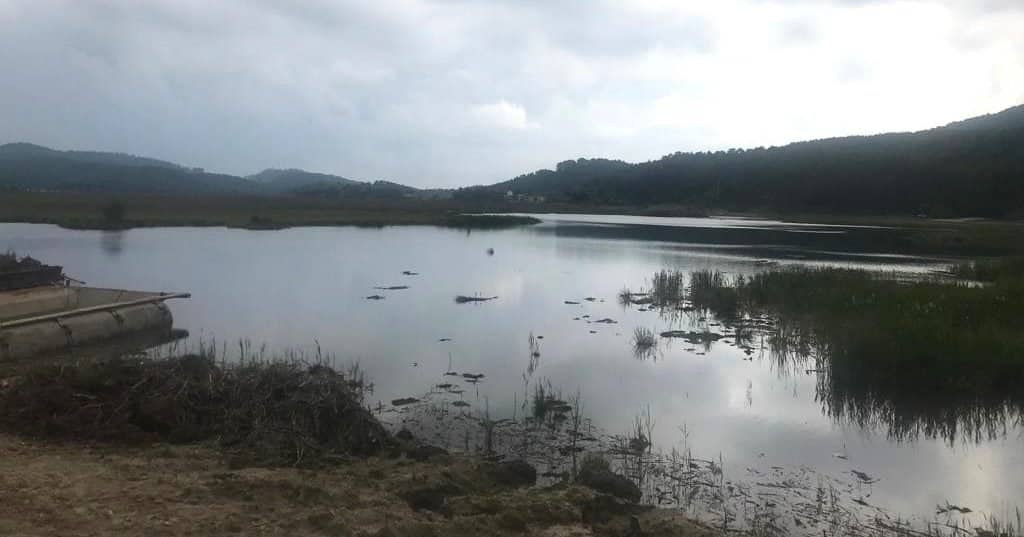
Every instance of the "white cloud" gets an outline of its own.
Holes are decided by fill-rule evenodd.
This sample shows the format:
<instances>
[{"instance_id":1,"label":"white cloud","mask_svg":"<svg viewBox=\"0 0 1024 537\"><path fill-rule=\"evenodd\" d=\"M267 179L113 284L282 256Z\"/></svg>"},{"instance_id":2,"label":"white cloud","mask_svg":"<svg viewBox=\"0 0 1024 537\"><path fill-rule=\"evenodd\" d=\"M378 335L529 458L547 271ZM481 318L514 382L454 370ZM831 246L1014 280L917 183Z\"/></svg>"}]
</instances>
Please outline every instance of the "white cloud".
<instances>
[{"instance_id":1,"label":"white cloud","mask_svg":"<svg viewBox=\"0 0 1024 537\"><path fill-rule=\"evenodd\" d=\"M232 173L250 173L264 167L300 167L358 178L385 178L422 186L447 186L498 181L569 158L589 155L645 161L669 152L772 144L817 137L923 128L1020 104L1024 93L1024 3L1017 0L831 0L595 1L345 0L146 0L0 0L0 142L22 140L60 147L126 151Z\"/></svg>"},{"instance_id":2,"label":"white cloud","mask_svg":"<svg viewBox=\"0 0 1024 537\"><path fill-rule=\"evenodd\" d=\"M502 99L493 103L477 105L471 108L471 115L483 126L514 130L522 130L534 126L528 123L526 109L522 106Z\"/></svg>"}]
</instances>

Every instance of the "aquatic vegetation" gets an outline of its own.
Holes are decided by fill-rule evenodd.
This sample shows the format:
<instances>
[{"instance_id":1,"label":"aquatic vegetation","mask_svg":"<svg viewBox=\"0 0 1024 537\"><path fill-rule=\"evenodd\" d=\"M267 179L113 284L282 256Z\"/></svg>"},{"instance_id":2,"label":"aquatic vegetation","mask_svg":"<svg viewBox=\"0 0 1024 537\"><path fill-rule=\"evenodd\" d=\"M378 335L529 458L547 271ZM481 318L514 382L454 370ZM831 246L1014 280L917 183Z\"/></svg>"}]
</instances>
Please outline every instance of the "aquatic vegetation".
<instances>
[{"instance_id":1,"label":"aquatic vegetation","mask_svg":"<svg viewBox=\"0 0 1024 537\"><path fill-rule=\"evenodd\" d=\"M818 395L829 415L868 427L884 425L895 438L908 438L921 433L948 438L991 438L1005 433L1005 419L1024 409L1024 325L1024 286L1015 262L1007 262L994 271L982 268L981 273L997 275L989 286L973 286L935 280L899 281L887 274L837 268L790 268L769 270L744 279L729 281L718 273L700 271L691 275L690 301L724 319L767 317L777 320L776 327L766 329L775 361L817 360L812 369L819 372Z\"/></svg>"},{"instance_id":2,"label":"aquatic vegetation","mask_svg":"<svg viewBox=\"0 0 1024 537\"><path fill-rule=\"evenodd\" d=\"M723 273L719 271L704 270L692 272L690 276L690 282L688 288L688 300L698 309L715 311L717 315L726 318L735 317L739 302L739 298L737 294L731 291L732 286Z\"/></svg>"},{"instance_id":3,"label":"aquatic vegetation","mask_svg":"<svg viewBox=\"0 0 1024 537\"><path fill-rule=\"evenodd\" d=\"M1001 258L985 259L968 261L955 265L950 266L948 270L952 275L962 279L986 282L995 282L999 280L1019 280L1024 278L1024 256L1013 256Z\"/></svg>"},{"instance_id":4,"label":"aquatic vegetation","mask_svg":"<svg viewBox=\"0 0 1024 537\"><path fill-rule=\"evenodd\" d=\"M644 350L652 348L656 345L656 339L653 331L645 327L637 327L634 329L633 340L633 344L635 348Z\"/></svg>"},{"instance_id":5,"label":"aquatic vegetation","mask_svg":"<svg viewBox=\"0 0 1024 537\"><path fill-rule=\"evenodd\" d=\"M661 270L653 275L651 282L651 289L649 294L652 300L652 303L658 306L667 306L676 304L680 302L684 299L685 288L684 284L685 276L682 271L677 271Z\"/></svg>"},{"instance_id":6,"label":"aquatic vegetation","mask_svg":"<svg viewBox=\"0 0 1024 537\"><path fill-rule=\"evenodd\" d=\"M564 400L561 391L555 389L549 381L543 380L534 385L534 392L532 400L532 414L535 420L539 422L547 422L560 421L565 418L565 414L572 411L572 407Z\"/></svg>"}]
</instances>

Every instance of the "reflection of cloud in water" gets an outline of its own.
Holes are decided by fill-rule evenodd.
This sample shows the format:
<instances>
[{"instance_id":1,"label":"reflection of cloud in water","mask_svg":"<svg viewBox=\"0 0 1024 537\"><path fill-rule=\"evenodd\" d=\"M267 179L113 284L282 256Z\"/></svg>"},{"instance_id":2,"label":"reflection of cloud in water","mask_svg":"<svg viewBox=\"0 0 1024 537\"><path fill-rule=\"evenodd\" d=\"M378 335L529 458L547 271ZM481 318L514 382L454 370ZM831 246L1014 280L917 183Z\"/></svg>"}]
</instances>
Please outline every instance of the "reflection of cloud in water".
<instances>
[{"instance_id":1,"label":"reflection of cloud in water","mask_svg":"<svg viewBox=\"0 0 1024 537\"><path fill-rule=\"evenodd\" d=\"M251 338L275 350L313 347L315 339L342 364L358 360L377 387L372 402L419 395L428 387L448 382L459 385L474 417L487 401L494 418L510 417L522 398L522 375L530 365L528 335L544 336L534 377L546 377L568 394L580 388L587 414L609 432L626 432L637 411L649 405L656 424L654 443L668 450L680 440L679 426L687 426L694 454L712 459L721 453L730 478L742 475L746 467L809 466L826 475L845 476L853 468L881 478L870 501L906 514L934 512L935 495L964 490L953 500L976 509L995 508L997 499L1024 497L1020 437L952 448L925 437L900 443L823 414L821 401L815 400L817 377L792 360L773 362L768 351L750 356L720 340L702 357L703 347L676 340L660 343L658 361L637 361L632 352L633 328L644 325L654 331L697 329L686 312L664 320L657 311L624 310L615 299L622 287L646 285L652 273L667 267L687 271L716 267L733 275L761 270L750 258L709 255L681 246L671 232L664 241L600 235L587 237L522 230L461 232L425 227L371 229L343 228L306 228L257 233L243 230L170 228L132 230L116 256L96 246L97 233L44 226L7 225L0 228L3 244L42 259L59 259L77 278L103 285L192 291L192 301L171 304L176 323L199 337L215 338L231 347L241 338ZM478 307L454 304L453 296L478 292L501 297ZM981 464L990 482L972 479L966 489L963 474ZM587 324L582 316L615 318L617 325ZM399 291L371 291L380 284L403 283L411 288ZM482 382L473 386L460 377L463 372L487 374ZM371 293L388 294L388 299L373 303L362 298ZM450 355L460 378L445 377ZM917 270L909 259L891 267L897 270ZM752 405L746 406L747 379L752 385ZM741 338L749 345L761 347L760 338ZM414 279L400 275L403 269L419 273ZM848 461L832 457L845 449ZM584 302L589 295L606 302Z\"/></svg>"}]
</instances>

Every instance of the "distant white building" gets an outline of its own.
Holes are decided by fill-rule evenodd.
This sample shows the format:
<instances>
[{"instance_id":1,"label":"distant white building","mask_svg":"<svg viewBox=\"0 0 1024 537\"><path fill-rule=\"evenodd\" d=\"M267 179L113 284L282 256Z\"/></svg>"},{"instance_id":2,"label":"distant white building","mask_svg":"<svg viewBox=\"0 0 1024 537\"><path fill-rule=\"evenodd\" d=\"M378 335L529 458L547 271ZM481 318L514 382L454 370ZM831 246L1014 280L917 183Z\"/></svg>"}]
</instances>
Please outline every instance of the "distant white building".
<instances>
[{"instance_id":1,"label":"distant white building","mask_svg":"<svg viewBox=\"0 0 1024 537\"><path fill-rule=\"evenodd\" d=\"M512 190L508 190L505 195L507 201L525 202L532 203L544 203L547 197L538 195L515 194Z\"/></svg>"}]
</instances>

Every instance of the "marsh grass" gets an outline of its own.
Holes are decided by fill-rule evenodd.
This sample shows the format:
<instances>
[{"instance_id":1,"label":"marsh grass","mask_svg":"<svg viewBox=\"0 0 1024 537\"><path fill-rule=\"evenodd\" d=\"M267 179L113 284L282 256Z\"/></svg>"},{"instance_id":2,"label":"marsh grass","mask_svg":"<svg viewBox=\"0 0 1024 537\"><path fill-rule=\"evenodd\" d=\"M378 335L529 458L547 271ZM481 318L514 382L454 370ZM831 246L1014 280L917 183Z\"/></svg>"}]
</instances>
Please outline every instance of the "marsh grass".
<instances>
[{"instance_id":1,"label":"marsh grass","mask_svg":"<svg viewBox=\"0 0 1024 537\"><path fill-rule=\"evenodd\" d=\"M899 281L888 274L836 268L781 268L730 281L714 271L691 274L690 301L724 319L768 316L778 322L768 335L776 360L820 359L818 394L829 414L868 426L886 424L894 437L907 438L923 433L929 436L983 438L1004 435L1004 418L1018 414L1024 403L1024 287L1023 266L1013 262L972 266L970 274L993 278L989 285L981 286L935 280Z\"/></svg>"},{"instance_id":2,"label":"marsh grass","mask_svg":"<svg viewBox=\"0 0 1024 537\"><path fill-rule=\"evenodd\" d=\"M6 192L0 199L0 220L8 222L46 223L74 229L122 229L146 227L185 226L221 226L265 230L304 226L344 226L377 227L401 225L429 225L460 229L502 229L534 224L540 221L534 217L506 214L492 214L509 208L444 200L397 199L390 200L333 199L309 196L211 195L178 195L119 194L119 200L122 210L112 209L109 195L96 193L44 192Z\"/></svg>"},{"instance_id":3,"label":"marsh grass","mask_svg":"<svg viewBox=\"0 0 1024 537\"><path fill-rule=\"evenodd\" d=\"M688 298L695 308L702 310L711 310L721 317L726 318L736 317L739 304L740 295L732 290L741 285L744 281L732 282L720 271L703 270L691 272L688 290Z\"/></svg>"},{"instance_id":4,"label":"marsh grass","mask_svg":"<svg viewBox=\"0 0 1024 537\"><path fill-rule=\"evenodd\" d=\"M678 304L684 299L685 290L685 274L681 271L675 270L671 271L667 270L662 270L652 275L650 295L655 305L662 306L668 306Z\"/></svg>"},{"instance_id":5,"label":"marsh grass","mask_svg":"<svg viewBox=\"0 0 1024 537\"><path fill-rule=\"evenodd\" d=\"M645 327L637 327L634 329L633 342L635 348L645 350L652 348L656 345L656 336L653 331Z\"/></svg>"},{"instance_id":6,"label":"marsh grass","mask_svg":"<svg viewBox=\"0 0 1024 537\"><path fill-rule=\"evenodd\" d=\"M949 267L948 271L953 275L962 279L985 282L1008 281L1024 279L1024 256L1013 256L1009 257L966 261Z\"/></svg>"}]
</instances>

